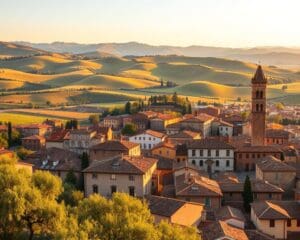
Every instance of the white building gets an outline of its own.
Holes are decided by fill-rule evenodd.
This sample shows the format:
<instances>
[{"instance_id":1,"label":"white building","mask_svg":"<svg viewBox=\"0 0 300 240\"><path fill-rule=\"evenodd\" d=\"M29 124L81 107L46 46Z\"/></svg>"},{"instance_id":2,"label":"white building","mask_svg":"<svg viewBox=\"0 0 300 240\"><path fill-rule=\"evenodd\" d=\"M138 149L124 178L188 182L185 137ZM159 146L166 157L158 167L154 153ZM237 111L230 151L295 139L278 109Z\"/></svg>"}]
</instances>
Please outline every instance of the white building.
<instances>
[{"instance_id":1,"label":"white building","mask_svg":"<svg viewBox=\"0 0 300 240\"><path fill-rule=\"evenodd\" d=\"M156 131L150 130L146 130L145 132L129 137L129 141L132 142L140 144L141 149L144 150L149 150L153 148L156 145L164 141L166 137L166 135L162 133Z\"/></svg>"},{"instance_id":2,"label":"white building","mask_svg":"<svg viewBox=\"0 0 300 240\"><path fill-rule=\"evenodd\" d=\"M188 162L198 166L202 170L206 171L209 173L224 171L234 171L234 147L229 144L225 142L213 139L202 139L200 140L196 140L191 143L188 147Z\"/></svg>"}]
</instances>

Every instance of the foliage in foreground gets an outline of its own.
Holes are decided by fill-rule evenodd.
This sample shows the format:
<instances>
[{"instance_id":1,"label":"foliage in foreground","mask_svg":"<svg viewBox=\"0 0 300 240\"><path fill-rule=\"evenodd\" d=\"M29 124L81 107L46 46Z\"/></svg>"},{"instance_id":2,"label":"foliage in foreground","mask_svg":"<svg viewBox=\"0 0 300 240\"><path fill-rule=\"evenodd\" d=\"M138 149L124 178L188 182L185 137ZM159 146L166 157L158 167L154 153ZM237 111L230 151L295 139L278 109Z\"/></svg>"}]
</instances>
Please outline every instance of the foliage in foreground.
<instances>
[{"instance_id":1,"label":"foliage in foreground","mask_svg":"<svg viewBox=\"0 0 300 240\"><path fill-rule=\"evenodd\" d=\"M115 193L112 199L107 199L99 195L92 195L88 198L83 198L82 193L71 187L67 184L62 185L61 179L47 172L37 171L31 175L26 169L17 169L14 165L14 161L10 161L6 159L0 159L0 239L69 239L74 240L97 239L101 240L122 239L166 240L177 239L195 240L199 238L194 228L185 228L171 225L165 222L161 222L157 227L154 223L154 219L149 211L145 202L122 193Z\"/></svg>"}]
</instances>

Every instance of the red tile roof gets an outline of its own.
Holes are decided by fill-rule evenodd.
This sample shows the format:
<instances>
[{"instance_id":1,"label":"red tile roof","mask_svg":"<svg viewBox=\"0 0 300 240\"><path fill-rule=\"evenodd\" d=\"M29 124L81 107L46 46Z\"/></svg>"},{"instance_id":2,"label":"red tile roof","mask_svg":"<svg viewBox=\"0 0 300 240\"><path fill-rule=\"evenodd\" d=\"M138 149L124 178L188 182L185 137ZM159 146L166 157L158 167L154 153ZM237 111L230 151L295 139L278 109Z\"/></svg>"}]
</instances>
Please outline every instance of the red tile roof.
<instances>
[{"instance_id":1,"label":"red tile roof","mask_svg":"<svg viewBox=\"0 0 300 240\"><path fill-rule=\"evenodd\" d=\"M92 173L95 172L99 173L122 174L131 174L142 175L148 171L153 165L157 163L157 159L153 158L149 158L132 156L122 156L118 155L120 156L116 156L99 161L95 161L87 168L82 172L84 172L88 173L88 172Z\"/></svg>"}]
</instances>

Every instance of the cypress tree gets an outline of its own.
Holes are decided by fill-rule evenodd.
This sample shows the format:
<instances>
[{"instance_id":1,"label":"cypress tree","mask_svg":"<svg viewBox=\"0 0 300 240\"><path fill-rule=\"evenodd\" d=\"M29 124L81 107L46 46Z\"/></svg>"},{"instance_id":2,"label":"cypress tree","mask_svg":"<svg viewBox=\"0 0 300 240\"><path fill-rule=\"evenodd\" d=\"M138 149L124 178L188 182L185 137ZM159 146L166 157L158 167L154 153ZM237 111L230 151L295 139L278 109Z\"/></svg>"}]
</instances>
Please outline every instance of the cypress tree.
<instances>
[{"instance_id":1,"label":"cypress tree","mask_svg":"<svg viewBox=\"0 0 300 240\"><path fill-rule=\"evenodd\" d=\"M128 101L125 105L125 112L126 114L130 114L131 112L131 103Z\"/></svg>"},{"instance_id":2,"label":"cypress tree","mask_svg":"<svg viewBox=\"0 0 300 240\"><path fill-rule=\"evenodd\" d=\"M246 212L250 212L251 208L250 204L253 202L253 194L251 186L251 182L249 177L247 174L247 176L244 183L243 198L244 204L244 208Z\"/></svg>"},{"instance_id":3,"label":"cypress tree","mask_svg":"<svg viewBox=\"0 0 300 240\"><path fill-rule=\"evenodd\" d=\"M12 126L11 122L8 122L8 146L11 147L12 145Z\"/></svg>"}]
</instances>

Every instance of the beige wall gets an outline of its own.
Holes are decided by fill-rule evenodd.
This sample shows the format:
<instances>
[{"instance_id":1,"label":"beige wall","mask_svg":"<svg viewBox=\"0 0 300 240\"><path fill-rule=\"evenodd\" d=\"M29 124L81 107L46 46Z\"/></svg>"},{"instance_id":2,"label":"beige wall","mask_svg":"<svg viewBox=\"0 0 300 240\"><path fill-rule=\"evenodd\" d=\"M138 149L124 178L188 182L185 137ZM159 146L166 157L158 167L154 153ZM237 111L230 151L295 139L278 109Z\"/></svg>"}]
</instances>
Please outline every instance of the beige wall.
<instances>
[{"instance_id":1,"label":"beige wall","mask_svg":"<svg viewBox=\"0 0 300 240\"><path fill-rule=\"evenodd\" d=\"M116 180L111 179L112 174L98 173L97 178L93 178L93 173L84 173L84 181L85 195L88 196L93 194L93 185L97 185L99 194L106 197L111 197L111 186L117 186L117 191L122 192L129 193L129 187L131 186L135 187L135 196L142 197L151 193L151 185L152 175L156 168L156 163L143 175L134 175L134 181L129 180L129 174L115 174Z\"/></svg>"},{"instance_id":2,"label":"beige wall","mask_svg":"<svg viewBox=\"0 0 300 240\"><path fill-rule=\"evenodd\" d=\"M273 236L278 239L284 239L286 238L285 225L286 224L284 220L275 220L275 227L271 227L269 226L270 222L269 220L262 220L258 219L256 215L252 209L251 211L251 219L252 221L259 231L263 231L262 232L271 236Z\"/></svg>"},{"instance_id":3,"label":"beige wall","mask_svg":"<svg viewBox=\"0 0 300 240\"><path fill-rule=\"evenodd\" d=\"M46 148L48 149L53 147L57 148L64 149L64 143L62 142L47 142L46 140Z\"/></svg>"}]
</instances>

